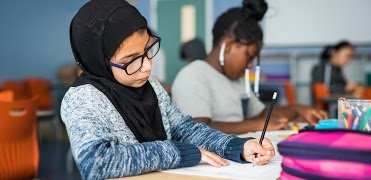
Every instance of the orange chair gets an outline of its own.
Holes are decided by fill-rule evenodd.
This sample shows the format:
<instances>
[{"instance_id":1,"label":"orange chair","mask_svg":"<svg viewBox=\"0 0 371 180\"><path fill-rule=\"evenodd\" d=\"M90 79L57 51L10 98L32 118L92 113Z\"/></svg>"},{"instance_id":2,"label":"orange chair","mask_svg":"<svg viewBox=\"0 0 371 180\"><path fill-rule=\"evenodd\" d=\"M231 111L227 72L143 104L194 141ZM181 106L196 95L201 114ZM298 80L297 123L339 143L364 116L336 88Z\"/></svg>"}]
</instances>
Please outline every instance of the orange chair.
<instances>
[{"instance_id":1,"label":"orange chair","mask_svg":"<svg viewBox=\"0 0 371 180\"><path fill-rule=\"evenodd\" d=\"M368 87L364 87L362 98L363 99L370 99L371 101L371 86L366 86Z\"/></svg>"},{"instance_id":2,"label":"orange chair","mask_svg":"<svg viewBox=\"0 0 371 180\"><path fill-rule=\"evenodd\" d=\"M296 94L295 89L291 83L290 81L284 81L283 86L286 97L287 103L289 105L295 105L296 103Z\"/></svg>"},{"instance_id":3,"label":"orange chair","mask_svg":"<svg viewBox=\"0 0 371 180\"><path fill-rule=\"evenodd\" d=\"M39 150L37 138L37 122L36 117L37 105L37 101L36 97L31 99L21 100L10 102L0 102L0 174L0 179L28 179L37 178L38 174L39 158Z\"/></svg>"},{"instance_id":4,"label":"orange chair","mask_svg":"<svg viewBox=\"0 0 371 180\"><path fill-rule=\"evenodd\" d=\"M38 77L29 77L25 79L24 80L24 84L26 88L30 93L30 94L32 97L39 96L39 110L49 110L53 108L53 99L52 86L50 80Z\"/></svg>"},{"instance_id":5,"label":"orange chair","mask_svg":"<svg viewBox=\"0 0 371 180\"><path fill-rule=\"evenodd\" d=\"M314 102L315 107L316 107L323 110L328 110L328 105L326 105L323 101L323 99L328 98L330 97L330 93L329 90L325 84L321 83L315 83L312 85L312 89Z\"/></svg>"},{"instance_id":6,"label":"orange chair","mask_svg":"<svg viewBox=\"0 0 371 180\"><path fill-rule=\"evenodd\" d=\"M8 90L13 91L15 100L26 99L31 97L29 92L27 90L22 81L14 80L7 80L3 81L1 89L5 91L6 90Z\"/></svg>"},{"instance_id":7,"label":"orange chair","mask_svg":"<svg viewBox=\"0 0 371 180\"><path fill-rule=\"evenodd\" d=\"M52 84L50 80L39 77L28 77L24 79L25 88L26 87L30 93L33 98L34 97L39 97L38 116L38 121L50 120L53 124L56 139L57 138L62 138L63 135L61 122L57 115L56 116L56 112L54 108L54 101L52 89Z\"/></svg>"},{"instance_id":8,"label":"orange chair","mask_svg":"<svg viewBox=\"0 0 371 180\"><path fill-rule=\"evenodd\" d=\"M7 91L0 91L0 102L10 102L14 101L14 92L9 90L5 90Z\"/></svg>"}]
</instances>

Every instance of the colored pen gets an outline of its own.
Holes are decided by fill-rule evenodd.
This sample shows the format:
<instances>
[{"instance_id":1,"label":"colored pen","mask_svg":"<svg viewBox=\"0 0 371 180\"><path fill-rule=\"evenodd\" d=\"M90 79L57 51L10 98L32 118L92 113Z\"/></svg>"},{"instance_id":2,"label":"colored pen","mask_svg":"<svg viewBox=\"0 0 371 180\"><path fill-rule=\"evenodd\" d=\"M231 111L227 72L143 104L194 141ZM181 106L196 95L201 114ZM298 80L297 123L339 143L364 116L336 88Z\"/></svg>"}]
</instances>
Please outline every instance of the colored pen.
<instances>
[{"instance_id":1,"label":"colored pen","mask_svg":"<svg viewBox=\"0 0 371 180\"><path fill-rule=\"evenodd\" d=\"M343 100L344 98L344 103L346 111L348 116L347 115L347 119L348 125L347 123L346 128L352 128L353 117L352 112L350 105L344 97Z\"/></svg>"},{"instance_id":2,"label":"colored pen","mask_svg":"<svg viewBox=\"0 0 371 180\"><path fill-rule=\"evenodd\" d=\"M369 119L368 122L367 126L368 124L368 127L371 127L371 119ZM371 133L371 130L369 130L370 131Z\"/></svg>"},{"instance_id":3,"label":"colored pen","mask_svg":"<svg viewBox=\"0 0 371 180\"><path fill-rule=\"evenodd\" d=\"M365 126L367 123L367 122L369 119L371 115L371 108L369 108L365 114L365 115L361 121L360 123L359 130L363 130Z\"/></svg>"},{"instance_id":4,"label":"colored pen","mask_svg":"<svg viewBox=\"0 0 371 180\"><path fill-rule=\"evenodd\" d=\"M359 121L359 117L355 117L357 118L355 119L351 129L354 130L358 129L357 128L358 123Z\"/></svg>"},{"instance_id":5,"label":"colored pen","mask_svg":"<svg viewBox=\"0 0 371 180\"><path fill-rule=\"evenodd\" d=\"M352 122L348 122L349 124L349 128L352 129L355 122L355 119L360 117L360 115L357 111L355 106L352 105L350 106L351 108L353 118L352 116ZM354 121L353 119L354 117Z\"/></svg>"},{"instance_id":6,"label":"colored pen","mask_svg":"<svg viewBox=\"0 0 371 180\"><path fill-rule=\"evenodd\" d=\"M359 117L362 115L362 112L360 108L358 107L360 106L356 106L355 108L356 112ZM366 111L366 110L365 109L365 111Z\"/></svg>"},{"instance_id":7,"label":"colored pen","mask_svg":"<svg viewBox=\"0 0 371 180\"><path fill-rule=\"evenodd\" d=\"M352 107L355 109L352 109L354 116L355 117L356 117L354 121L353 122L352 129L355 130L359 127L358 126L360 119L362 119L363 118L362 113L359 109L359 107L358 109L359 105L355 106Z\"/></svg>"},{"instance_id":8,"label":"colored pen","mask_svg":"<svg viewBox=\"0 0 371 180\"><path fill-rule=\"evenodd\" d=\"M348 122L348 113L344 112L342 112L341 115L342 115L344 119L344 123L345 127L347 126Z\"/></svg>"},{"instance_id":9,"label":"colored pen","mask_svg":"<svg viewBox=\"0 0 371 180\"><path fill-rule=\"evenodd\" d=\"M263 129L259 142L260 145L262 145L262 142L264 138L266 130L268 125L272 110L273 110L273 106L276 100L277 96L277 92L274 92L272 99L272 101L270 105L270 108L269 108L265 123ZM259 157L258 156L257 152L256 154L255 152L255 157L253 163L253 168L255 165L255 158Z\"/></svg>"},{"instance_id":10,"label":"colored pen","mask_svg":"<svg viewBox=\"0 0 371 180\"><path fill-rule=\"evenodd\" d=\"M369 124L365 124L367 125L365 127L366 131L370 131L371 130L371 126L370 128Z\"/></svg>"},{"instance_id":11,"label":"colored pen","mask_svg":"<svg viewBox=\"0 0 371 180\"><path fill-rule=\"evenodd\" d=\"M362 106L362 104L358 102L356 103L359 110L363 111L367 111L367 107Z\"/></svg>"},{"instance_id":12,"label":"colored pen","mask_svg":"<svg viewBox=\"0 0 371 180\"><path fill-rule=\"evenodd\" d=\"M346 98L340 97L338 101L338 105L339 105L340 112L339 112L343 118L344 123L344 127L347 128L348 122L348 116L346 108L344 103L345 99Z\"/></svg>"}]
</instances>

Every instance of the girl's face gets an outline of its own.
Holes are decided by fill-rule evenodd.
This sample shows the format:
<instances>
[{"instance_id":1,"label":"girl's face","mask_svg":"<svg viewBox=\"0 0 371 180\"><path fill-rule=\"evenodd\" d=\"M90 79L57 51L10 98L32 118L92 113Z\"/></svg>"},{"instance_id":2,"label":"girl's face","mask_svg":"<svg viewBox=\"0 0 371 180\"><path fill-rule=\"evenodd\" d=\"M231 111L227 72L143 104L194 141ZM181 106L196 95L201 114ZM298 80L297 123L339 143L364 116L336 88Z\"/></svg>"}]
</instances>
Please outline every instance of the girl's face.
<instances>
[{"instance_id":1,"label":"girl's face","mask_svg":"<svg viewBox=\"0 0 371 180\"><path fill-rule=\"evenodd\" d=\"M350 46L348 46L334 51L331 56L331 63L338 67L343 67L349 63L353 55L354 51L352 47Z\"/></svg>"},{"instance_id":2,"label":"girl's face","mask_svg":"<svg viewBox=\"0 0 371 180\"><path fill-rule=\"evenodd\" d=\"M111 65L111 69L115 79L120 83L126 86L133 87L140 87L144 85L147 81L150 75L152 66L152 60L148 58L148 56L144 55L143 58L138 56L142 56L150 46L154 43L156 39L148 35L147 31L136 31L130 36L125 39L116 51L112 58L110 60ZM122 69L121 66L127 69L126 70ZM147 52L150 53L150 51Z\"/></svg>"},{"instance_id":3,"label":"girl's face","mask_svg":"<svg viewBox=\"0 0 371 180\"><path fill-rule=\"evenodd\" d=\"M224 69L225 75L229 78L233 80L236 80L244 75L246 67L247 68L252 68L254 60L260 52L261 46L257 45L258 44L245 45L238 42L233 42L228 49L226 47L225 58L225 62Z\"/></svg>"}]
</instances>

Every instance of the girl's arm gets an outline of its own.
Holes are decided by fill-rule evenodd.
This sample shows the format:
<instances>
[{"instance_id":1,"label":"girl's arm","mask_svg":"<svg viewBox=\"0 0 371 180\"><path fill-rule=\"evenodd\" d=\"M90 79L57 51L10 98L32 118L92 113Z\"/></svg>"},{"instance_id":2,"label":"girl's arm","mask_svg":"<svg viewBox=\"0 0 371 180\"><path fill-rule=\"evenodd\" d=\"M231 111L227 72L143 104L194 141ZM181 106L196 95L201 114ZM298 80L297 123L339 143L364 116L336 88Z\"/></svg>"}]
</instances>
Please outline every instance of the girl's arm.
<instances>
[{"instance_id":1,"label":"girl's arm","mask_svg":"<svg viewBox=\"0 0 371 180\"><path fill-rule=\"evenodd\" d=\"M70 94L65 97L62 104L61 111L62 118L66 126L70 140L73 154L78 168L84 180L85 179L99 179L114 178L142 174L148 172L174 168L193 166L200 162L201 156L199 149L196 146L186 142L178 142L169 140L140 143L136 141L133 135L126 125L123 125L124 120L113 116L116 112L111 103L111 108L100 96L93 92L88 92L90 89L79 89L85 93Z\"/></svg>"}]
</instances>

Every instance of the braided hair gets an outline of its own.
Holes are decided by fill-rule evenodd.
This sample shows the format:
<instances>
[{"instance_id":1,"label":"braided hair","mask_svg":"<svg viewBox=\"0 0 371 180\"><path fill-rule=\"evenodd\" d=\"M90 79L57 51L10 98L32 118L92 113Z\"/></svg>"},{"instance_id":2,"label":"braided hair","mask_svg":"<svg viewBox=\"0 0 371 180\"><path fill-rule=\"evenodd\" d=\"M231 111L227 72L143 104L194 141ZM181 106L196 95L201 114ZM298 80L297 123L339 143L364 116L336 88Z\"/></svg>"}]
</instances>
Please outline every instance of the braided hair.
<instances>
[{"instance_id":1,"label":"braided hair","mask_svg":"<svg viewBox=\"0 0 371 180\"><path fill-rule=\"evenodd\" d=\"M267 3L263 0L243 0L242 7L238 7L232 8L220 15L216 21L212 30L213 34L213 46L215 47L223 36L228 35L234 37L236 41L247 45L261 42L263 39L263 33L261 28L258 23L263 17L267 9Z\"/></svg>"}]
</instances>

